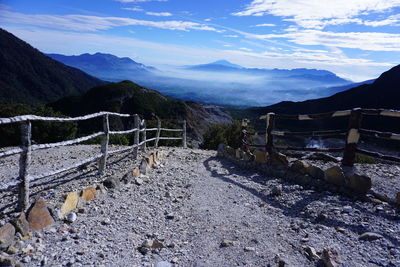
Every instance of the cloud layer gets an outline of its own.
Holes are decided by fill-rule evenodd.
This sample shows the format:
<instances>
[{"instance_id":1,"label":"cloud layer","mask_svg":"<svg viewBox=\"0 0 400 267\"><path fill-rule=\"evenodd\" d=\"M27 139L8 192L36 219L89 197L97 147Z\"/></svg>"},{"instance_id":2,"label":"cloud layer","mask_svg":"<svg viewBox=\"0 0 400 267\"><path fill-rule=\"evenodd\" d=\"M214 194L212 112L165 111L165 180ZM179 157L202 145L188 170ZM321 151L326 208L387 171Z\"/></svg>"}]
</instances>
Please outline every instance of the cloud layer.
<instances>
[{"instance_id":1,"label":"cloud layer","mask_svg":"<svg viewBox=\"0 0 400 267\"><path fill-rule=\"evenodd\" d=\"M386 11L392 8L400 6L400 0L334 0L320 0L316 1L304 0L253 0L244 10L234 13L235 16L263 16L267 14L286 18L291 21L304 28L322 28L328 25L334 25L354 22L361 23L365 22L353 19L361 15L366 15L375 12L381 12ZM398 23L398 17L384 22L385 23ZM366 22L370 24L374 24L374 22Z\"/></svg>"},{"instance_id":2,"label":"cloud layer","mask_svg":"<svg viewBox=\"0 0 400 267\"><path fill-rule=\"evenodd\" d=\"M120 26L145 26L158 28L162 29L186 31L193 30L209 31L220 32L220 31L207 25L194 22L172 20L168 21L158 21L142 20L120 17L105 17L81 15L36 15L24 14L5 10L0 13L0 20L3 22L25 24L58 29L80 31L93 31L104 30Z\"/></svg>"}]
</instances>

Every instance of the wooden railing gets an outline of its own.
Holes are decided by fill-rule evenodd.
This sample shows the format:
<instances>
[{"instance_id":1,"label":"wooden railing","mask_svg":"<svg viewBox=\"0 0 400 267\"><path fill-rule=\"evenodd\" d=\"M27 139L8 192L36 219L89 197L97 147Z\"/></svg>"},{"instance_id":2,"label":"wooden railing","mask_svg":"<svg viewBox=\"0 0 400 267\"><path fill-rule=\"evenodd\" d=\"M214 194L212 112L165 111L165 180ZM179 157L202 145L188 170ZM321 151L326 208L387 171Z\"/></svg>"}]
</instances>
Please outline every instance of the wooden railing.
<instances>
[{"instance_id":1,"label":"wooden railing","mask_svg":"<svg viewBox=\"0 0 400 267\"><path fill-rule=\"evenodd\" d=\"M361 128L362 119L364 115L370 115L392 117L396 117L400 118L400 111L395 110L375 109L367 109L355 108L351 110L338 111L318 114L294 115L289 115L270 113L259 118L266 121L266 132L257 132L251 133L247 131L247 125L249 120L242 120L242 130L243 134L242 141L243 146L248 147L262 147L266 149L267 153L272 153L275 149L282 150L332 152L343 152L342 164L348 166L353 166L355 161L356 153L364 154L373 157L391 161L400 162L400 158L388 155L383 155L377 152L373 152L358 148L360 135L363 135L400 141L400 134L396 134L389 132L382 132L371 130ZM275 119L285 119L302 121L329 118L344 117L349 115L349 124L347 130L316 131L300 132L274 131ZM345 147L331 148L313 148L301 147L279 146L274 146L274 136L336 136L338 135L345 135ZM265 144L250 144L247 137L255 135L265 135Z\"/></svg>"},{"instance_id":2,"label":"wooden railing","mask_svg":"<svg viewBox=\"0 0 400 267\"><path fill-rule=\"evenodd\" d=\"M19 148L11 149L0 152L0 158L16 154L20 154L19 165L19 193L18 210L26 210L29 206L29 195L30 181L54 175L71 170L95 161L99 159L98 174L102 176L106 167L107 161L107 157L112 154L124 152L133 149L133 157L137 160L138 150L141 146L142 150L146 150L146 143L154 141L154 145L157 149L160 140L182 140L182 146L186 149L186 121L183 121L183 125L182 129L171 129L161 128L161 121L156 115L152 114L157 120L157 128L147 128L145 119L141 120L138 114L133 115L108 112L100 112L84 116L71 118L43 117L32 115L26 115L9 118L0 118L0 125L4 124L19 123L21 131L21 144ZM29 174L28 170L31 162L31 152L37 150L72 145L90 140L99 136L103 136L100 153L94 156L67 167L34 176ZM31 122L36 121L65 122L72 122L88 120L88 119L103 117L103 131L75 139L54 143L32 145L32 138L31 133L32 129ZM126 147L110 151L108 148L110 135L122 135L124 134L134 134L134 144ZM134 128L123 131L110 131L109 122L109 116L125 117L126 118L133 117L134 121ZM178 132L182 133L182 137L160 137L161 131ZM155 137L147 140L147 132L157 131ZM140 139L140 132L142 136Z\"/></svg>"}]
</instances>

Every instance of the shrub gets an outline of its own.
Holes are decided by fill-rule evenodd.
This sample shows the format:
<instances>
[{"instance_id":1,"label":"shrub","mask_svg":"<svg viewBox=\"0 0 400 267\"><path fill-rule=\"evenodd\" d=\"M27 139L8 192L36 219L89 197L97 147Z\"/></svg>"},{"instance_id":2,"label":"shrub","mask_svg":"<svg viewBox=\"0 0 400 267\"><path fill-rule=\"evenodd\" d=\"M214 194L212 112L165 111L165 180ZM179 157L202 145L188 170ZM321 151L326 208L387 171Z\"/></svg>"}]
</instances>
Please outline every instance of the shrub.
<instances>
[{"instance_id":1,"label":"shrub","mask_svg":"<svg viewBox=\"0 0 400 267\"><path fill-rule=\"evenodd\" d=\"M33 121L32 124L32 140L37 143L49 143L63 141L75 138L77 134L77 124L74 122L55 122ZM11 117L28 114L49 117L66 117L62 114L55 111L51 108L43 105L39 105L34 107L25 104L7 103L2 103L0 106L0 117ZM0 126L0 146L16 146L20 145L21 139L20 128L18 123L13 123Z\"/></svg>"},{"instance_id":2,"label":"shrub","mask_svg":"<svg viewBox=\"0 0 400 267\"><path fill-rule=\"evenodd\" d=\"M217 150L218 144L223 143L230 146L234 148L239 148L241 145L241 139L242 135L241 128L241 123L238 121L234 121L230 124L217 124L212 126L206 133L203 138L203 142L201 146L204 149L208 149Z\"/></svg>"}]
</instances>

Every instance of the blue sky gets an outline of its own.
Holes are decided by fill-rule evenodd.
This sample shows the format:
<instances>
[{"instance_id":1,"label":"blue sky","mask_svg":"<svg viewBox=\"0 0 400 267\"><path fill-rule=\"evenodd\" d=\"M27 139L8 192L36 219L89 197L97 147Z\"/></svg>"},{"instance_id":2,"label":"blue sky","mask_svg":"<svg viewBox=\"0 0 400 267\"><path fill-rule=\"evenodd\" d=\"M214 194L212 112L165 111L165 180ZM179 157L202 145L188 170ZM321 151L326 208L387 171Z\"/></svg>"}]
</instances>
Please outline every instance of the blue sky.
<instances>
[{"instance_id":1,"label":"blue sky","mask_svg":"<svg viewBox=\"0 0 400 267\"><path fill-rule=\"evenodd\" d=\"M46 53L76 54L101 52L130 57L136 61L161 68L172 65L200 64L222 59L247 67L270 68L314 68L331 70L342 77L357 81L374 78L384 71L400 63L400 0L212 0L79 0L0 0L0 26L16 35Z\"/></svg>"}]
</instances>

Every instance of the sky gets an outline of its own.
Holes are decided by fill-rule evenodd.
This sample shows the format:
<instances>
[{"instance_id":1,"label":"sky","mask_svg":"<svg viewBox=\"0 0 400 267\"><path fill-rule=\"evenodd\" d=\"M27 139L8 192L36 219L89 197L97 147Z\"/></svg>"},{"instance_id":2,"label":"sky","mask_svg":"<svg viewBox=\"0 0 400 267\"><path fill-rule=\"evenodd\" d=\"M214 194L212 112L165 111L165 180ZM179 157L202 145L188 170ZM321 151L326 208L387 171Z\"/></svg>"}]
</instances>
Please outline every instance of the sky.
<instances>
[{"instance_id":1,"label":"sky","mask_svg":"<svg viewBox=\"0 0 400 267\"><path fill-rule=\"evenodd\" d=\"M172 66L202 64L222 59L247 67L258 68L312 68L329 70L340 76L357 82L378 77L383 72L400 63L400 0L211 0L34 0L0 0L0 26L44 52L71 55L100 52L113 54L122 57L129 57L138 62L160 68Z\"/></svg>"}]
</instances>

